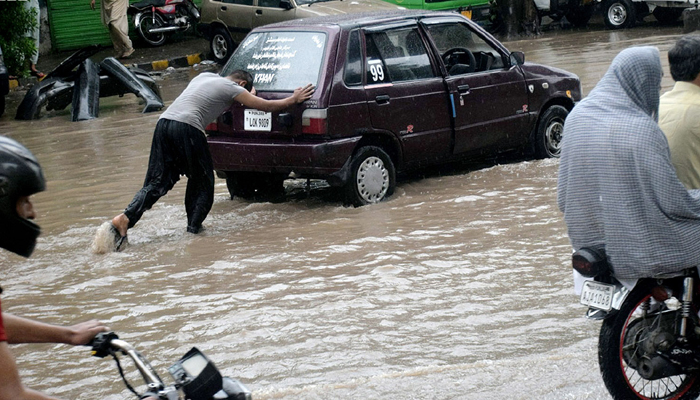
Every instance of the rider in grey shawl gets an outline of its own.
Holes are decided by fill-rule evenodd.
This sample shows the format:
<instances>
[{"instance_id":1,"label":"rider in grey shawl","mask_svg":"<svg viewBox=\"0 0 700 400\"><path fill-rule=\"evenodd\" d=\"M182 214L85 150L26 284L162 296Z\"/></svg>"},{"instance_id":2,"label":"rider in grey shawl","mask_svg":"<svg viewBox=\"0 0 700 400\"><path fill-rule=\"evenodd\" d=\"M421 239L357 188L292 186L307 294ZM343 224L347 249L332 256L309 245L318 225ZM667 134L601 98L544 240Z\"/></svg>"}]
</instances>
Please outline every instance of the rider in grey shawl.
<instances>
[{"instance_id":1,"label":"rider in grey shawl","mask_svg":"<svg viewBox=\"0 0 700 400\"><path fill-rule=\"evenodd\" d=\"M671 161L667 139L657 124L657 118L662 70L658 50L654 47L637 47L624 50L616 56L607 72L589 95L575 107L566 120L559 170L558 205L564 216L573 249L595 245L604 245L617 278L640 278L700 265L700 190L686 190L677 177Z\"/></svg>"}]
</instances>

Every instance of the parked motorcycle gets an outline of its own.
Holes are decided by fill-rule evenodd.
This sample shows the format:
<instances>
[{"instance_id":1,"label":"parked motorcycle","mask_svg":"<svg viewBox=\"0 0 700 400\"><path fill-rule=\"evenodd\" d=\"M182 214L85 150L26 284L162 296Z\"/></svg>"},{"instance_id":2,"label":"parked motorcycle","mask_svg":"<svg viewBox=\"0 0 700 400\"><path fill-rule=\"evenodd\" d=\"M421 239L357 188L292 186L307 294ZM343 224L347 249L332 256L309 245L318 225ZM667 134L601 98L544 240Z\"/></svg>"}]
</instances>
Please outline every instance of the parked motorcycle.
<instances>
[{"instance_id":1,"label":"parked motorcycle","mask_svg":"<svg viewBox=\"0 0 700 400\"><path fill-rule=\"evenodd\" d=\"M223 377L213 363L202 353L194 347L168 369L175 382L172 386L166 386L146 358L142 355L130 344L122 340L113 332L98 334L91 343L93 356L103 358L110 355L115 359L118 370L127 388L140 399L153 398L160 400L176 400L180 399L197 400L251 400L252 396L250 391L238 380L227 377ZM146 392L138 393L126 379L118 357L120 353L131 358L135 367L140 373L146 385Z\"/></svg>"},{"instance_id":2,"label":"parked motorcycle","mask_svg":"<svg viewBox=\"0 0 700 400\"><path fill-rule=\"evenodd\" d=\"M133 17L134 25L136 31L141 38L151 46L159 46L165 43L168 36L173 33L179 31L185 31L200 20L200 11L191 0L146 0L129 5L128 14Z\"/></svg>"},{"instance_id":3,"label":"parked motorcycle","mask_svg":"<svg viewBox=\"0 0 700 400\"><path fill-rule=\"evenodd\" d=\"M699 281L697 267L648 279L625 281L627 287L616 278L612 267L607 261L604 250L600 248L583 248L574 253L572 258L573 268L586 278L593 278L584 282L581 294L581 303L589 307L586 317L602 320L598 349L599 365L605 385L615 399L696 399L700 394L700 328L698 324L698 313L700 306L697 295Z\"/></svg>"}]
</instances>

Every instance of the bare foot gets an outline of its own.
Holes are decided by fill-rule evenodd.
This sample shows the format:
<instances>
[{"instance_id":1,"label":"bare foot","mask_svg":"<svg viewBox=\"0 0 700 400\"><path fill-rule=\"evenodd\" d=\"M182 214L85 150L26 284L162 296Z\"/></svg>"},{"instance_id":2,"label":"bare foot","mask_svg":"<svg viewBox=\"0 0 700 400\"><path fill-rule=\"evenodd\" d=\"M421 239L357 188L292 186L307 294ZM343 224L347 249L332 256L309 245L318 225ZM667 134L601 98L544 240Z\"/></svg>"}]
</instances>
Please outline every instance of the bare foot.
<instances>
[{"instance_id":1,"label":"bare foot","mask_svg":"<svg viewBox=\"0 0 700 400\"><path fill-rule=\"evenodd\" d=\"M113 218L111 222L112 224L117 230L122 237L126 236L128 228L129 220L127 216L123 213L121 213Z\"/></svg>"}]
</instances>

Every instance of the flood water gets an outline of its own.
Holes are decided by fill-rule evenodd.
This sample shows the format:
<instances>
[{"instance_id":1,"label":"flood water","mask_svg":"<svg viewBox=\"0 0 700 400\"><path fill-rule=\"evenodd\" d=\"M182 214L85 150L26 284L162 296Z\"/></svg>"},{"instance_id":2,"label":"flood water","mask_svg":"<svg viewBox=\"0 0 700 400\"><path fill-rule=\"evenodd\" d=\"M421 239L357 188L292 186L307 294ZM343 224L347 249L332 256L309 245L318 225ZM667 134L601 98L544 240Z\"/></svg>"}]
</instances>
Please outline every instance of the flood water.
<instances>
[{"instance_id":1,"label":"flood water","mask_svg":"<svg viewBox=\"0 0 700 400\"><path fill-rule=\"evenodd\" d=\"M96 256L88 250L96 228L126 207L144 179L151 137L159 113L141 114L136 96L102 99L98 120L71 123L68 109L31 122L12 120L14 108L0 119L0 132L24 143L41 160L48 182L48 190L34 197L43 232L33 257L27 260L0 250L2 304L5 311L65 325L98 317L147 356L165 379L168 367L194 345L205 352L224 374L242 379L257 399L609 399L597 370L597 323L585 320L572 289L568 237L556 203L557 160L507 162L460 168L402 181L390 201L362 208L345 208L323 187L304 194L303 182L289 182L287 202L277 204L230 200L223 180L217 179L215 202L201 235L185 233L184 181L153 207L129 234L131 246L121 253ZM578 73L588 94L619 50L631 45L658 45L667 72L666 51L681 34L681 27L656 28L653 24L620 32L597 30L548 32L538 38L507 42L507 48L525 51L527 60L556 66ZM122 383L112 360L90 357L89 349L57 345L13 345L25 384L64 399L133 399ZM196 71L190 70L160 79L164 99L169 105ZM663 81L664 92L673 85L668 72ZM136 385L138 376L129 371L128 378Z\"/></svg>"}]
</instances>

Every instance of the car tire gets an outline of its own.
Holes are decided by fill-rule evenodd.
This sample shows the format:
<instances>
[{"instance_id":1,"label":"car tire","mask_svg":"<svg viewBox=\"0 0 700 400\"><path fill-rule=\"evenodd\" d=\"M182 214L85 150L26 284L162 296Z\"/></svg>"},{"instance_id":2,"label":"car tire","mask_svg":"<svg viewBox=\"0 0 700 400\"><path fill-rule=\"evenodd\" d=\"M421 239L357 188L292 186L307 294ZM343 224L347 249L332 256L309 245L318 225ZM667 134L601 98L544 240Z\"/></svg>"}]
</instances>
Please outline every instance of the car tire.
<instances>
[{"instance_id":1,"label":"car tire","mask_svg":"<svg viewBox=\"0 0 700 400\"><path fill-rule=\"evenodd\" d=\"M548 108L542 113L538 123L535 135L535 144L534 142L535 157L539 159L550 158L559 158L561 150L561 141L563 137L564 122L568 115L568 111L564 106L554 105Z\"/></svg>"},{"instance_id":2,"label":"car tire","mask_svg":"<svg viewBox=\"0 0 700 400\"><path fill-rule=\"evenodd\" d=\"M277 174L248 172L226 172L226 183L231 199L237 197L259 201L268 201L277 202L284 198L284 187L283 185L285 177Z\"/></svg>"},{"instance_id":3,"label":"car tire","mask_svg":"<svg viewBox=\"0 0 700 400\"><path fill-rule=\"evenodd\" d=\"M210 42L211 55L214 61L222 65L226 63L235 49L235 45L229 33L223 27L217 27L213 29Z\"/></svg>"},{"instance_id":4,"label":"car tire","mask_svg":"<svg viewBox=\"0 0 700 400\"><path fill-rule=\"evenodd\" d=\"M345 185L345 204L357 207L370 204L378 203L393 194L395 187L396 181L394 164L386 152L380 148L375 146L363 146L352 157L350 164L350 178Z\"/></svg>"},{"instance_id":5,"label":"car tire","mask_svg":"<svg viewBox=\"0 0 700 400\"><path fill-rule=\"evenodd\" d=\"M630 0L607 0L603 6L603 13L605 25L610 29L619 29L632 27L636 21L636 9Z\"/></svg>"},{"instance_id":6,"label":"car tire","mask_svg":"<svg viewBox=\"0 0 700 400\"><path fill-rule=\"evenodd\" d=\"M665 25L671 25L677 22L681 16L684 9L683 8L665 7L658 7L658 6L654 9L653 14L655 18L660 24Z\"/></svg>"},{"instance_id":7,"label":"car tire","mask_svg":"<svg viewBox=\"0 0 700 400\"><path fill-rule=\"evenodd\" d=\"M5 99L5 95L0 95L0 116L2 116L4 114L6 101Z\"/></svg>"}]
</instances>

